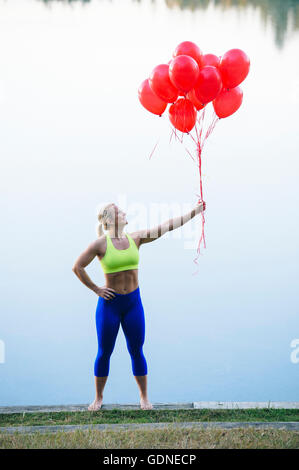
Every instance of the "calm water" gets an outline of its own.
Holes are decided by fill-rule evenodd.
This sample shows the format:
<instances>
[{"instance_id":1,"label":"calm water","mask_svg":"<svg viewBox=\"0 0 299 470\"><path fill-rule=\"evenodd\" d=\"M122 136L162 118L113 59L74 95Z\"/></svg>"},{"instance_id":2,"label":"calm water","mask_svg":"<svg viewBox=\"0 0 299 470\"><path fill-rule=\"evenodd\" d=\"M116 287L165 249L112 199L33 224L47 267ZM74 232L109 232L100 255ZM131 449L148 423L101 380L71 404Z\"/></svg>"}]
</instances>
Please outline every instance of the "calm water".
<instances>
[{"instance_id":1,"label":"calm water","mask_svg":"<svg viewBox=\"0 0 299 470\"><path fill-rule=\"evenodd\" d=\"M172 140L169 144L170 128L166 118L153 117L142 108L137 97L138 86L158 63L167 62L177 44L184 40L194 41L206 52L221 54L233 47L244 49L251 58L251 73L242 85L244 93L243 105L235 115L218 123L204 150L203 165L207 247L199 258L199 273L194 277L196 248L200 230L200 217L195 218L183 227L141 247L139 279L146 320L146 336L144 351L148 363L150 399L155 402L215 400L253 401L266 400L298 400L299 350L298 287L298 207L299 147L298 124L299 86L299 1L174 1L89 0L83 1L0 0L0 75L1 247L0 405L87 403L93 398L93 365L97 346L94 319L97 297L76 279L71 270L74 260L95 237L96 207L112 200L128 213L127 233L188 211L197 200L198 173L183 145ZM139 400L124 336L121 329L110 363L110 375L105 392L105 402L131 403ZM104 277L97 260L88 267L88 274L100 285L104 285ZM157 141L158 145L151 159L149 155Z\"/></svg>"}]
</instances>

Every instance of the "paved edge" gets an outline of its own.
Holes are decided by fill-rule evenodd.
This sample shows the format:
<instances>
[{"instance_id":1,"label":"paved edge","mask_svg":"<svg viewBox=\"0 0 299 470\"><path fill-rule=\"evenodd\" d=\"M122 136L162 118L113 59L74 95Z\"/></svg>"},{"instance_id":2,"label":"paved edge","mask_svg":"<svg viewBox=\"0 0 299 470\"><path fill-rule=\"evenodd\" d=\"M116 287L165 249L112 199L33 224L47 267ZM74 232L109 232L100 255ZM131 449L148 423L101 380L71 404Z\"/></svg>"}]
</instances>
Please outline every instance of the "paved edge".
<instances>
[{"instance_id":1,"label":"paved edge","mask_svg":"<svg viewBox=\"0 0 299 470\"><path fill-rule=\"evenodd\" d=\"M203 401L199 402L175 403L153 403L153 409L165 410L192 409L253 409L257 408L286 409L299 409L299 402L232 402L210 401L206 402ZM67 411L71 412L80 411L87 411L89 404L76 404L72 405L47 405L43 406L39 405L33 406L10 406L0 407L0 414L23 413L46 412L56 412ZM139 404L103 404L101 409L106 410L118 409L123 410L140 410Z\"/></svg>"},{"instance_id":2,"label":"paved edge","mask_svg":"<svg viewBox=\"0 0 299 470\"><path fill-rule=\"evenodd\" d=\"M0 414L13 413L25 413L42 412L79 411L87 411L89 404L82 404L76 405L60 405L40 406L22 406L4 407L0 407ZM195 407L191 401L190 403L153 403L154 409L166 410L173 409L192 409ZM110 410L114 409L125 410L140 410L140 404L103 404L101 410Z\"/></svg>"},{"instance_id":3,"label":"paved edge","mask_svg":"<svg viewBox=\"0 0 299 470\"><path fill-rule=\"evenodd\" d=\"M113 424L100 424L78 425L64 425L42 426L27 426L5 427L0 427L0 436L4 434L16 434L14 433L27 434L42 433L42 434L62 432L73 432L79 430L98 430L102 431L106 430L122 430L145 429L149 430L154 429L177 428L184 429L188 428L203 429L211 428L230 429L240 428L271 429L282 429L292 431L299 431L299 422L183 422L181 423L135 423Z\"/></svg>"},{"instance_id":4,"label":"paved edge","mask_svg":"<svg viewBox=\"0 0 299 470\"><path fill-rule=\"evenodd\" d=\"M299 402L284 401L278 402L272 401L268 400L270 401L260 402L220 402L222 401L193 402L194 408L196 409L200 409L204 408L209 409L247 409L260 408L283 409L299 409Z\"/></svg>"}]
</instances>

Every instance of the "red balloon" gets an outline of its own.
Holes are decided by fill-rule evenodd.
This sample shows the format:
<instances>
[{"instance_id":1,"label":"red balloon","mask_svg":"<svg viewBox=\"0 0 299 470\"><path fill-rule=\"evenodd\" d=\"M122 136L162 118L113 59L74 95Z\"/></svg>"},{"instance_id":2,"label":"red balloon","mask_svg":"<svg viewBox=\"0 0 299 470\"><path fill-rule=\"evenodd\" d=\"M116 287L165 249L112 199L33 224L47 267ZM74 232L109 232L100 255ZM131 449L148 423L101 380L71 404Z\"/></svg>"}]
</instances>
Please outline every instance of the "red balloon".
<instances>
[{"instance_id":1,"label":"red balloon","mask_svg":"<svg viewBox=\"0 0 299 470\"><path fill-rule=\"evenodd\" d=\"M177 46L173 54L173 58L174 58L180 55L187 55L193 58L197 63L199 68L202 66L202 52L200 48L194 43L190 41L184 41Z\"/></svg>"},{"instance_id":2,"label":"red balloon","mask_svg":"<svg viewBox=\"0 0 299 470\"><path fill-rule=\"evenodd\" d=\"M217 56L213 54L204 54L202 58L203 66L207 66L208 65L216 67L218 67L220 62L220 58Z\"/></svg>"},{"instance_id":3,"label":"red balloon","mask_svg":"<svg viewBox=\"0 0 299 470\"><path fill-rule=\"evenodd\" d=\"M195 87L194 86L194 91L197 99L203 104L205 104L215 99L220 92L222 88L221 76L217 68L213 66L206 66L201 69L199 73L199 77Z\"/></svg>"},{"instance_id":4,"label":"red balloon","mask_svg":"<svg viewBox=\"0 0 299 470\"><path fill-rule=\"evenodd\" d=\"M181 91L187 92L192 89L197 81L199 73L199 68L197 63L192 57L185 55L179 55L172 60L169 69L169 76L171 81L175 87Z\"/></svg>"},{"instance_id":5,"label":"red balloon","mask_svg":"<svg viewBox=\"0 0 299 470\"><path fill-rule=\"evenodd\" d=\"M182 132L186 133L191 131L194 126L196 122L197 112L192 103L189 99L181 98L169 107L169 118L174 127Z\"/></svg>"},{"instance_id":6,"label":"red balloon","mask_svg":"<svg viewBox=\"0 0 299 470\"><path fill-rule=\"evenodd\" d=\"M195 94L194 89L187 93L187 98L190 100L197 110L200 110L204 108L205 106L197 99Z\"/></svg>"},{"instance_id":7,"label":"red balloon","mask_svg":"<svg viewBox=\"0 0 299 470\"><path fill-rule=\"evenodd\" d=\"M168 103L172 103L175 102L178 96L178 91L171 82L169 76L169 64L160 64L154 68L149 78L149 82L150 86L153 91L159 98Z\"/></svg>"},{"instance_id":8,"label":"red balloon","mask_svg":"<svg viewBox=\"0 0 299 470\"><path fill-rule=\"evenodd\" d=\"M250 60L246 53L239 49L231 49L224 54L221 59L219 67L220 72L224 88L233 88L240 84L246 77L248 75L250 66Z\"/></svg>"},{"instance_id":9,"label":"red balloon","mask_svg":"<svg viewBox=\"0 0 299 470\"><path fill-rule=\"evenodd\" d=\"M222 91L213 102L213 105L215 112L219 118L224 118L230 116L238 110L242 103L243 97L243 93L241 88L239 86L229 89L228 90L224 89Z\"/></svg>"},{"instance_id":10,"label":"red balloon","mask_svg":"<svg viewBox=\"0 0 299 470\"><path fill-rule=\"evenodd\" d=\"M141 103L144 107L146 109L152 113L158 115L162 115L166 108L168 104L163 101L154 93L150 87L148 78L140 84L138 91L138 96Z\"/></svg>"}]
</instances>

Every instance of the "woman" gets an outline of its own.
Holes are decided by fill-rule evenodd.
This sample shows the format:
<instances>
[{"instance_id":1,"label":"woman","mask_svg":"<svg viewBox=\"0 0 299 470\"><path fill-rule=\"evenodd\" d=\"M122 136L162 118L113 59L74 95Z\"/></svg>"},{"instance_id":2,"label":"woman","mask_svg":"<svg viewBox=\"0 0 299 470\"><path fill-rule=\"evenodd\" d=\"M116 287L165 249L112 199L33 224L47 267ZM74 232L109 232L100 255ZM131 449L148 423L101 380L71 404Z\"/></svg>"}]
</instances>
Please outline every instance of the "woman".
<instances>
[{"instance_id":1,"label":"woman","mask_svg":"<svg viewBox=\"0 0 299 470\"><path fill-rule=\"evenodd\" d=\"M145 334L145 323L144 312L139 290L138 275L139 249L142 244L152 242L164 234L181 226L205 209L205 202L199 202L194 209L186 214L167 221L151 229L140 230L129 234L124 232L124 228L127 223L126 214L117 206L113 203L108 204L101 209L98 214L98 239L92 243L88 247L78 258L73 268L74 272L82 282L99 296L96 312L96 323L98 343L98 352L94 366L95 385L96 391L95 398L88 408L91 412L101 409L103 398L103 392L109 373L110 357L113 351L120 324L122 326L131 358L133 374L139 387L140 397L140 407L147 410L153 408L147 397L147 363L142 350ZM84 269L97 256L102 266L105 276L105 286L99 287L93 283ZM103 232L103 228L108 231L107 236Z\"/></svg>"}]
</instances>

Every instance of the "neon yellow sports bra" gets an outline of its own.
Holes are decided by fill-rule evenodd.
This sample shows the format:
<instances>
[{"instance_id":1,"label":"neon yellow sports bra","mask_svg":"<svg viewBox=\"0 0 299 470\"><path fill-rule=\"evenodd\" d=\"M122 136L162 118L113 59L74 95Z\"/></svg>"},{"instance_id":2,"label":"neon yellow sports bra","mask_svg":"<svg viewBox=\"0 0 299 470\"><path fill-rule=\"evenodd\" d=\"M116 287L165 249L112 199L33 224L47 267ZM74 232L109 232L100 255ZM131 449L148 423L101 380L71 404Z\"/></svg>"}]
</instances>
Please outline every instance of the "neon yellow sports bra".
<instances>
[{"instance_id":1,"label":"neon yellow sports bra","mask_svg":"<svg viewBox=\"0 0 299 470\"><path fill-rule=\"evenodd\" d=\"M104 256L100 260L104 273L111 273L123 271L128 270L138 269L139 257L139 251L137 246L135 242L130 235L126 233L129 243L129 247L126 249L116 249L113 244L109 235L110 234L106 234L107 248Z\"/></svg>"}]
</instances>

